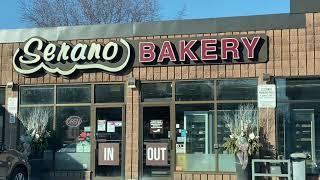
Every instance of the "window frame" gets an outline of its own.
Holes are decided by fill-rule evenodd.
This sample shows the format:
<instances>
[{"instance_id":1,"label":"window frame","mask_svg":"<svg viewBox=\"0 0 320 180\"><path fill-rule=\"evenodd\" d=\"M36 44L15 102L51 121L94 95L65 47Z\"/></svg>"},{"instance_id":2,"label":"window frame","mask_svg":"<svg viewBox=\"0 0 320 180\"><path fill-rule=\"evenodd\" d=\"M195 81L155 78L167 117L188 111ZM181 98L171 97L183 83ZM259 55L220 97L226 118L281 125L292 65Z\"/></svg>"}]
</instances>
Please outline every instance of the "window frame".
<instances>
[{"instance_id":1,"label":"window frame","mask_svg":"<svg viewBox=\"0 0 320 180\"><path fill-rule=\"evenodd\" d=\"M20 103L21 97L21 87L36 87L39 85L20 85L18 90L18 94L19 104L18 112L20 112L20 108L27 107L40 107L44 106L53 108L53 120L52 124L53 130L57 130L57 117L56 115L58 106L59 107L72 107L76 106L78 107L85 106L89 106L90 110L90 126L92 131L94 130L96 125L95 110L98 107L122 107L123 111L123 115L125 119L125 106L127 102L127 91L126 82L98 82L96 83L78 83L64 84L60 83L54 84L41 84L41 86L54 86L54 99L53 104L31 104L23 105ZM90 92L91 98L89 103L77 103L61 104L57 104L57 86L65 86L73 86L90 85ZM115 84L119 84L124 86L124 97L123 102L103 103L95 103L94 100L94 89L95 85L105 85L103 84L110 85ZM91 148L90 157L91 155L90 162L90 171L94 172L94 174L96 169L95 164L95 153ZM91 147L96 146L96 142L94 140L94 133L91 133ZM19 126L18 133L19 135L22 131L21 130L22 126L20 122L19 122L18 126ZM125 134L123 134L123 138L125 138ZM125 127L124 129L123 127L124 131L125 133Z\"/></svg>"},{"instance_id":2,"label":"window frame","mask_svg":"<svg viewBox=\"0 0 320 180\"><path fill-rule=\"evenodd\" d=\"M107 83L83 83L63 84L42 84L39 86L52 86L54 87L53 102L52 104L21 104L21 87L38 87L38 85L20 85L19 88L18 92L19 106L19 110L20 112L20 107L40 107L44 106L49 107L53 107L53 120L52 124L53 126L53 130L56 130L56 111L57 107L66 106L89 106L92 113L93 109L97 106L122 106L127 103L126 102L126 95L125 95L127 91L125 84L125 82L109 82ZM74 86L89 85L90 87L90 93L91 97L90 102L86 103L64 103L58 104L57 101L57 86ZM103 84L109 85L116 84L120 84L124 85L124 102L108 103L95 103L94 100L94 86L97 85L105 85ZM91 117L90 122L93 120L93 116L91 114L92 114L91 112L90 116Z\"/></svg>"},{"instance_id":3,"label":"window frame","mask_svg":"<svg viewBox=\"0 0 320 180\"><path fill-rule=\"evenodd\" d=\"M140 94L140 107L150 106L154 106L169 105L173 108L171 117L174 122L171 122L171 124L176 124L176 105L182 105L203 104L213 104L214 109L213 116L213 121L212 125L214 126L213 129L214 135L213 133L214 145L218 145L220 150L221 144L219 147L218 140L218 104L236 104L234 103L241 104L258 104L257 96L255 100L217 100L217 81L222 80L227 80L250 79L256 80L258 87L259 82L257 77L249 77L247 78L221 78L211 79L213 78L204 79L172 80L166 80L164 81L160 80L156 81L146 80L142 80L140 84L152 83L172 82L172 94L171 101L164 101L144 102L142 99L142 94ZM214 90L212 93L214 93L214 99L206 101L176 101L176 82L181 82L181 81L185 82L204 81L212 81L214 82L213 86ZM172 150L174 155L174 160L172 166L172 172L174 172L176 167L176 150L175 146L176 142L176 136L174 132L172 135L172 142L173 146ZM204 171L200 173L231 173L229 172L219 171L219 160L216 156L216 170L208 172ZM144 143L140 141L144 138L143 137L140 132L139 141L140 147ZM218 157L219 151L214 152ZM256 126L259 127L259 119ZM171 130L175 129L175 127L171 127ZM258 132L259 134L259 128L257 128ZM258 108L257 106L257 111L259 111Z\"/></svg>"},{"instance_id":4,"label":"window frame","mask_svg":"<svg viewBox=\"0 0 320 180\"><path fill-rule=\"evenodd\" d=\"M280 110L278 105L279 104L283 104L294 105L306 103L320 103L320 99L313 100L309 99L301 100L302 99L297 100L287 99L278 99L277 97L277 106L275 110L276 132L276 145L277 147L281 147L280 141L280 135L279 124L278 115L279 111L281 111L281 107ZM305 76L303 77L293 77L279 76L281 77L276 77L275 84L277 89L277 80L284 80L282 79L289 80L304 80L309 81L316 80L320 80L320 77L316 76L310 77ZM283 138L283 142L282 143L283 149L279 149L277 153L281 154L286 157L288 152L286 152L286 138ZM290 112L289 112L291 116L292 110L293 109L289 109ZM316 161L320 159L318 159L315 157L314 157ZM316 144L312 144L312 146L316 146ZM281 129L284 131L285 131L285 129ZM316 152L312 152L310 153L314 153ZM315 143L317 142L315 141L314 141Z\"/></svg>"}]
</instances>

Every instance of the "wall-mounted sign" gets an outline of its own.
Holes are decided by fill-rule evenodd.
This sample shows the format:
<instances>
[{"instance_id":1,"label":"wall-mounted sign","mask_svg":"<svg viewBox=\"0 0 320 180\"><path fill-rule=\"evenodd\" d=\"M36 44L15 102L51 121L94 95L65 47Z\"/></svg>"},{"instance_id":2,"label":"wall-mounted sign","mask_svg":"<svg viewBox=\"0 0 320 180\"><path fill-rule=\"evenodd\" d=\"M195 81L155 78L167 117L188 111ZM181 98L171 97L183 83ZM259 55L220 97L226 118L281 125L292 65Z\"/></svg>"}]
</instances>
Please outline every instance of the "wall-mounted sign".
<instances>
[{"instance_id":1,"label":"wall-mounted sign","mask_svg":"<svg viewBox=\"0 0 320 180\"><path fill-rule=\"evenodd\" d=\"M8 100L7 109L9 113L9 122L10 124L14 124L16 121L16 117L18 106L18 98L16 97L9 97Z\"/></svg>"},{"instance_id":2,"label":"wall-mounted sign","mask_svg":"<svg viewBox=\"0 0 320 180\"><path fill-rule=\"evenodd\" d=\"M50 73L64 75L66 76L71 74L78 70L98 69L109 72L113 72L113 73L121 71L126 67L129 62L131 56L129 43L125 40L121 38L119 42L110 42L104 45L97 43L85 44L79 43L74 46L64 42L60 45L47 42L44 38L34 37L28 40L20 47L16 51L13 58L13 66L16 71L22 74L27 75L33 74L39 71L44 70Z\"/></svg>"},{"instance_id":3,"label":"wall-mounted sign","mask_svg":"<svg viewBox=\"0 0 320 180\"><path fill-rule=\"evenodd\" d=\"M18 98L16 97L9 97L8 100L7 108L8 112L14 115L18 114L17 113L18 103Z\"/></svg>"},{"instance_id":4,"label":"wall-mounted sign","mask_svg":"<svg viewBox=\"0 0 320 180\"><path fill-rule=\"evenodd\" d=\"M272 84L267 84L269 85L258 85L258 107L261 108L275 108L276 106L276 85Z\"/></svg>"},{"instance_id":5,"label":"wall-mounted sign","mask_svg":"<svg viewBox=\"0 0 320 180\"><path fill-rule=\"evenodd\" d=\"M118 166L120 165L119 154L119 143L99 143L99 145L98 163L100 165L114 166Z\"/></svg>"},{"instance_id":6,"label":"wall-mounted sign","mask_svg":"<svg viewBox=\"0 0 320 180\"><path fill-rule=\"evenodd\" d=\"M20 47L16 51L13 58L13 67L19 73L26 75L31 75L40 71L67 76L72 74L77 70L86 70L90 69L101 70L113 73L121 72L130 66L138 67L143 66L189 65L196 64L224 64L247 63L259 63L268 61L268 39L266 35L238 35L236 36L202 37L149 40L138 41L121 39L118 41L112 41L105 44L95 43L87 44L79 43L75 45L71 45L65 42L61 44L50 43L43 39L38 37L33 37L28 40ZM134 62L129 62L134 58Z\"/></svg>"},{"instance_id":7,"label":"wall-mounted sign","mask_svg":"<svg viewBox=\"0 0 320 180\"><path fill-rule=\"evenodd\" d=\"M145 143L146 147L146 165L149 166L167 166L168 164L168 144L166 143Z\"/></svg>"},{"instance_id":8,"label":"wall-mounted sign","mask_svg":"<svg viewBox=\"0 0 320 180\"><path fill-rule=\"evenodd\" d=\"M267 51L267 44L268 38L264 35L247 35L243 36L206 37L190 38L147 41L137 43L140 51L136 57L140 61L135 61L135 66L148 65L150 66L169 65L198 64L219 64L242 63L252 63L267 62L268 58Z\"/></svg>"},{"instance_id":9,"label":"wall-mounted sign","mask_svg":"<svg viewBox=\"0 0 320 180\"><path fill-rule=\"evenodd\" d=\"M65 122L67 126L75 128L75 127L79 127L81 125L82 121L81 117L77 116L71 116L67 118Z\"/></svg>"},{"instance_id":10,"label":"wall-mounted sign","mask_svg":"<svg viewBox=\"0 0 320 180\"><path fill-rule=\"evenodd\" d=\"M150 134L162 134L163 132L163 120L150 120Z\"/></svg>"}]
</instances>

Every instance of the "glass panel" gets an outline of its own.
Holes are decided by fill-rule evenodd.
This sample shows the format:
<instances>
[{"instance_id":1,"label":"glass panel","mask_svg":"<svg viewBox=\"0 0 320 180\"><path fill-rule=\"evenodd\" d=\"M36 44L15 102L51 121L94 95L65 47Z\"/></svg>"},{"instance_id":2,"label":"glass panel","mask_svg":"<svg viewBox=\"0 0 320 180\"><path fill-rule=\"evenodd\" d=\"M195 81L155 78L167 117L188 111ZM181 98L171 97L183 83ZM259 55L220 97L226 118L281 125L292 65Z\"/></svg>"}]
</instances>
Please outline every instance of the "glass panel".
<instances>
[{"instance_id":1,"label":"glass panel","mask_svg":"<svg viewBox=\"0 0 320 180\"><path fill-rule=\"evenodd\" d=\"M57 107L56 118L56 125L57 133L59 141L56 156L56 169L61 170L73 170L90 169L90 151L91 153L90 136L91 131L90 124L90 108L91 107L87 106L77 107Z\"/></svg>"},{"instance_id":2,"label":"glass panel","mask_svg":"<svg viewBox=\"0 0 320 180\"><path fill-rule=\"evenodd\" d=\"M49 130L52 130L53 128L53 115L54 115L53 111L53 107L20 107L19 116L19 118L24 118L29 119L30 117L30 113L36 109L39 109L41 111L43 109L44 109L50 113L49 119L48 126L47 126ZM23 128L22 126L21 128Z\"/></svg>"},{"instance_id":3,"label":"glass panel","mask_svg":"<svg viewBox=\"0 0 320 180\"><path fill-rule=\"evenodd\" d=\"M80 86L57 86L57 103L60 104L79 103L90 103L91 101L91 86L89 85L82 85Z\"/></svg>"},{"instance_id":4,"label":"glass panel","mask_svg":"<svg viewBox=\"0 0 320 180\"><path fill-rule=\"evenodd\" d=\"M161 179L161 177L166 177L166 178L170 176L170 167L171 163L170 158L170 151L169 147L170 141L170 107L144 107L143 110L143 126L142 124L143 130L143 177L153 177Z\"/></svg>"},{"instance_id":5,"label":"glass panel","mask_svg":"<svg viewBox=\"0 0 320 180\"><path fill-rule=\"evenodd\" d=\"M176 101L207 101L214 100L214 82L212 81L182 81L176 83Z\"/></svg>"},{"instance_id":6,"label":"glass panel","mask_svg":"<svg viewBox=\"0 0 320 180\"><path fill-rule=\"evenodd\" d=\"M0 104L3 105L5 104L5 88L1 88L0 86Z\"/></svg>"},{"instance_id":7,"label":"glass panel","mask_svg":"<svg viewBox=\"0 0 320 180\"><path fill-rule=\"evenodd\" d=\"M124 85L122 84L118 84L114 85L95 85L95 103L107 103L120 102L124 102Z\"/></svg>"},{"instance_id":8,"label":"glass panel","mask_svg":"<svg viewBox=\"0 0 320 180\"><path fill-rule=\"evenodd\" d=\"M172 93L172 83L170 82L166 82L162 83L150 83L142 84L141 88L142 96L142 101L146 102L149 101L171 101Z\"/></svg>"},{"instance_id":9,"label":"glass panel","mask_svg":"<svg viewBox=\"0 0 320 180\"><path fill-rule=\"evenodd\" d=\"M54 92L54 87L52 86L32 86L26 87L28 86L22 86L20 89L20 95L21 99L20 102L22 105L31 104L53 104Z\"/></svg>"},{"instance_id":10,"label":"glass panel","mask_svg":"<svg viewBox=\"0 0 320 180\"><path fill-rule=\"evenodd\" d=\"M98 147L104 143L108 143L108 144L112 143L112 146L116 145L120 149L116 152L113 151L112 158L115 160L119 159L119 163L116 165L111 165L112 163L105 165L99 164L99 158L102 159L104 158L104 154L99 154L100 152L96 154L96 176L104 176L113 177L114 180L117 177L121 176L121 168L123 157L122 148L122 128L124 124L124 121L122 121L122 108L97 108L96 110L97 128L96 126L97 131L96 135L97 139L97 149L104 147Z\"/></svg>"},{"instance_id":11,"label":"glass panel","mask_svg":"<svg viewBox=\"0 0 320 180\"><path fill-rule=\"evenodd\" d=\"M234 115L241 104L231 103L233 104L227 103L224 104L218 104L218 120L217 125L218 125L217 129L217 133L218 143L220 147L224 144L226 139L231 135L231 133L224 119L224 115L229 115L233 119ZM221 148L219 154L219 170L223 172L235 172L236 170L235 162L236 162L235 156L234 154L230 154L227 152L222 148ZM256 133L257 136L258 132L258 123L257 121L256 128L257 126ZM253 104L254 108L256 109L256 104ZM257 109L256 111L255 109L257 115L258 115ZM258 118L258 116L257 116L257 120Z\"/></svg>"},{"instance_id":12,"label":"glass panel","mask_svg":"<svg viewBox=\"0 0 320 180\"><path fill-rule=\"evenodd\" d=\"M218 100L256 100L257 98L257 80L255 79L237 79L235 80L218 80L217 83L217 96Z\"/></svg>"},{"instance_id":13,"label":"glass panel","mask_svg":"<svg viewBox=\"0 0 320 180\"><path fill-rule=\"evenodd\" d=\"M279 103L277 107L277 122L278 126L277 130L278 138L279 153L289 159L291 153L301 152L309 154L311 158L307 162L307 173L320 173L320 167L319 169L320 161L320 102L316 103Z\"/></svg>"},{"instance_id":14,"label":"glass panel","mask_svg":"<svg viewBox=\"0 0 320 180\"><path fill-rule=\"evenodd\" d=\"M211 104L194 104L190 105L177 105L176 108L176 170L181 171L198 171L211 172L216 170L216 161L214 152L213 148L214 142L214 130L213 115L212 110L214 110L214 106Z\"/></svg>"},{"instance_id":15,"label":"glass panel","mask_svg":"<svg viewBox=\"0 0 320 180\"><path fill-rule=\"evenodd\" d=\"M278 101L291 100L320 100L320 93L316 93L320 91L320 79L278 79L276 80L277 90L277 97Z\"/></svg>"}]
</instances>

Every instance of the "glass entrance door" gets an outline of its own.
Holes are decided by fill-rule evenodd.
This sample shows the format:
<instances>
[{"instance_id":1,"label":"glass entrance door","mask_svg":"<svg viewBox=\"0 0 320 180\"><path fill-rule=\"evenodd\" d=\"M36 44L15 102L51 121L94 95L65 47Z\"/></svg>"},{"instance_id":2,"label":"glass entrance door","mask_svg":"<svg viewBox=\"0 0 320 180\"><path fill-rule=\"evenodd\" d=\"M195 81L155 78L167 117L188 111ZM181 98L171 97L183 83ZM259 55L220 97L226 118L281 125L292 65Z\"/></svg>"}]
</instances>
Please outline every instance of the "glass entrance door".
<instances>
[{"instance_id":1,"label":"glass entrance door","mask_svg":"<svg viewBox=\"0 0 320 180\"><path fill-rule=\"evenodd\" d=\"M95 163L95 173L94 180L118 180L123 179L124 155L123 144L124 124L125 126L124 120L123 107L110 107L106 108L96 108L96 140Z\"/></svg>"},{"instance_id":2,"label":"glass entrance door","mask_svg":"<svg viewBox=\"0 0 320 180\"><path fill-rule=\"evenodd\" d=\"M170 128L170 106L164 106L162 107L143 107L142 130L142 150L141 156L142 161L140 167L142 167L141 172L143 180L167 180L172 179L171 176L172 155L171 153L172 145L171 141L172 137L172 132Z\"/></svg>"},{"instance_id":3,"label":"glass entrance door","mask_svg":"<svg viewBox=\"0 0 320 180\"><path fill-rule=\"evenodd\" d=\"M293 109L293 120L291 129L295 132L289 133L294 136L292 138L292 143L294 143L291 147L293 148L294 152L302 152L307 154L311 157L310 158L307 162L307 168L313 169L312 168L313 166L316 161L315 150L315 129L314 114L314 110L312 109Z\"/></svg>"}]
</instances>

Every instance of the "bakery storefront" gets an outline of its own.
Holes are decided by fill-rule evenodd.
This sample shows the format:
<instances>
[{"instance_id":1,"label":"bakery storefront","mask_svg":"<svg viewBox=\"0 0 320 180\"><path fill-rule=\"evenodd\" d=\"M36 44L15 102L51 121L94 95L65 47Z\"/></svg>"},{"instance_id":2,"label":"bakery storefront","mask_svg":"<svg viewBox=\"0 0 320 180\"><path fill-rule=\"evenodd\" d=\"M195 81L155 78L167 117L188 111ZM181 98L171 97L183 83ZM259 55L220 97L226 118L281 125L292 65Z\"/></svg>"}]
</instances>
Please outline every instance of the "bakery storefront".
<instances>
[{"instance_id":1,"label":"bakery storefront","mask_svg":"<svg viewBox=\"0 0 320 180\"><path fill-rule=\"evenodd\" d=\"M55 139L51 140L38 162L34 163L37 171L46 172L51 177L71 179L164 179L236 179L235 156L226 152L221 145L230 134L223 118L223 114L235 112L240 105L250 104L255 108L258 118L257 128L261 134L268 128L268 134L263 136L267 144L259 154L259 158L283 158L288 159L291 153L300 152L308 153L310 158L307 162L307 175L318 176L320 170L318 166L320 159L320 47L320 13L307 12L295 12L293 7L292 13L282 14L195 20L190 20L108 25L101 25L40 29L4 30L0 31L1 51L0 96L2 107L0 114L1 139L9 148L20 148L21 141L20 135L25 131L19 118L41 109L50 113L48 129L53 130ZM275 84L277 92L276 108L258 108L258 85Z\"/></svg>"}]
</instances>

